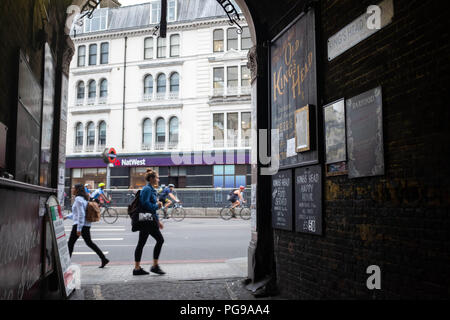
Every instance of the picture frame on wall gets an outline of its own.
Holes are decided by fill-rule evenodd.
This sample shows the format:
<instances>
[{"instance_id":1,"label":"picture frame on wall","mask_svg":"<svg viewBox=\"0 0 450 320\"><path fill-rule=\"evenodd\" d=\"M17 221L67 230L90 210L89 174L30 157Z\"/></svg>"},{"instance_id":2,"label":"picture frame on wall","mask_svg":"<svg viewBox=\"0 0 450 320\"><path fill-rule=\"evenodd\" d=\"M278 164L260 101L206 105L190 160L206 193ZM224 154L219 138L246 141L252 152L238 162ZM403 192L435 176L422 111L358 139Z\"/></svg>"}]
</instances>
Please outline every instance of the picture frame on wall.
<instances>
[{"instance_id":1,"label":"picture frame on wall","mask_svg":"<svg viewBox=\"0 0 450 320\"><path fill-rule=\"evenodd\" d=\"M324 123L325 150L326 166L326 174L328 177L333 176L348 175L347 156L346 123L345 98L342 98L323 107Z\"/></svg>"},{"instance_id":2,"label":"picture frame on wall","mask_svg":"<svg viewBox=\"0 0 450 320\"><path fill-rule=\"evenodd\" d=\"M346 137L345 104L345 99L343 98L339 100L324 106L324 125L326 160L326 164L338 163L347 161L346 148Z\"/></svg>"},{"instance_id":3,"label":"picture frame on wall","mask_svg":"<svg viewBox=\"0 0 450 320\"><path fill-rule=\"evenodd\" d=\"M310 124L310 106L306 104L306 106L295 111L295 130L296 152L299 153L306 152L311 150Z\"/></svg>"}]
</instances>

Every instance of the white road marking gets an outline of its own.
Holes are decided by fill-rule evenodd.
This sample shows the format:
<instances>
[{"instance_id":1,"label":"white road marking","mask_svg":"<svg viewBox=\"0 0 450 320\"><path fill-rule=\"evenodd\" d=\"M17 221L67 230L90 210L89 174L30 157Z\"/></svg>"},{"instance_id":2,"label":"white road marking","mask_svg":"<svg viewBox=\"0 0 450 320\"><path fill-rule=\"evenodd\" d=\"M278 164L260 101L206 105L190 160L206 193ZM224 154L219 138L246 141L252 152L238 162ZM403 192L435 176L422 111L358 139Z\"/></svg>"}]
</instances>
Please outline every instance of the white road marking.
<instances>
[{"instance_id":1,"label":"white road marking","mask_svg":"<svg viewBox=\"0 0 450 320\"><path fill-rule=\"evenodd\" d=\"M73 252L73 255L94 255L97 253L93 252ZM102 253L106 255L109 254L109 251L105 251L105 252Z\"/></svg>"},{"instance_id":2,"label":"white road marking","mask_svg":"<svg viewBox=\"0 0 450 320\"><path fill-rule=\"evenodd\" d=\"M89 231L94 232L101 232L118 231L123 231L127 230L124 228L123 229L119 229L115 228L117 229L92 229ZM65 229L66 232L69 231L73 230L71 229Z\"/></svg>"},{"instance_id":3,"label":"white road marking","mask_svg":"<svg viewBox=\"0 0 450 320\"><path fill-rule=\"evenodd\" d=\"M123 238L94 238L90 240L94 241L122 241L125 239ZM81 238L79 240L83 241L85 240Z\"/></svg>"}]
</instances>

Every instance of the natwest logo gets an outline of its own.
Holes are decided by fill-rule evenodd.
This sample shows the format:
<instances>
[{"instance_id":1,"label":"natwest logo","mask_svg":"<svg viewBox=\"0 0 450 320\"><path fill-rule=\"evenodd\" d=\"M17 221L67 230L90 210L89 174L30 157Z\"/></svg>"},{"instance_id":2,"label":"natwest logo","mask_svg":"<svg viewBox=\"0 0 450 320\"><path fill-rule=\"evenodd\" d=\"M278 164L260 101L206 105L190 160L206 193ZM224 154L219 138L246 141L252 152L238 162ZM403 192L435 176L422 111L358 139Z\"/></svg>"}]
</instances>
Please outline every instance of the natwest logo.
<instances>
[{"instance_id":1,"label":"natwest logo","mask_svg":"<svg viewBox=\"0 0 450 320\"><path fill-rule=\"evenodd\" d=\"M121 166L146 166L146 159L122 159L121 162Z\"/></svg>"}]
</instances>

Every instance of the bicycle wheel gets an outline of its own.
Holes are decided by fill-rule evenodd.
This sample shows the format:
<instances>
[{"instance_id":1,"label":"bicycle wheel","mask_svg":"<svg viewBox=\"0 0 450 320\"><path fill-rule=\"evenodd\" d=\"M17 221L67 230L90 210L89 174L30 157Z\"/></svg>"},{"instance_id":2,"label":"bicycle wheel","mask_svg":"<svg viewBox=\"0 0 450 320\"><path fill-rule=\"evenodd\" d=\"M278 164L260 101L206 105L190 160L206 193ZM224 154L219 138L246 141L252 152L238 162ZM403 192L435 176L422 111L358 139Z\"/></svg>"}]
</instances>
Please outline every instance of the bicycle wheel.
<instances>
[{"instance_id":1,"label":"bicycle wheel","mask_svg":"<svg viewBox=\"0 0 450 320\"><path fill-rule=\"evenodd\" d=\"M116 209L112 208L105 208L104 212L103 213L103 219L106 223L110 224L114 224L118 219L119 215Z\"/></svg>"},{"instance_id":2,"label":"bicycle wheel","mask_svg":"<svg viewBox=\"0 0 450 320\"><path fill-rule=\"evenodd\" d=\"M244 220L249 220L251 217L251 210L249 208L245 207L243 207L240 211L240 217Z\"/></svg>"},{"instance_id":3,"label":"bicycle wheel","mask_svg":"<svg viewBox=\"0 0 450 320\"><path fill-rule=\"evenodd\" d=\"M225 207L221 209L220 214L221 218L224 220L230 220L232 218L232 214L231 209L230 207Z\"/></svg>"},{"instance_id":4,"label":"bicycle wheel","mask_svg":"<svg viewBox=\"0 0 450 320\"><path fill-rule=\"evenodd\" d=\"M186 213L184 209L182 208L174 208L171 213L172 217L175 221L179 222L185 219L186 215Z\"/></svg>"}]
</instances>

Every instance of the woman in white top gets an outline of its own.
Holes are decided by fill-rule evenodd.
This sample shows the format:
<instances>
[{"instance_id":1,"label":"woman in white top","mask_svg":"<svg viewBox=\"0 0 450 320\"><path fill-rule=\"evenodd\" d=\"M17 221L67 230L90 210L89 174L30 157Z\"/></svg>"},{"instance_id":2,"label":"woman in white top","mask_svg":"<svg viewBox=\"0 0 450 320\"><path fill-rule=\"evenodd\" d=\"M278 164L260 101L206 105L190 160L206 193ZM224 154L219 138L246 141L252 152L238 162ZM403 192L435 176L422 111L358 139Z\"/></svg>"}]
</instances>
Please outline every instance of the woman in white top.
<instances>
[{"instance_id":1,"label":"woman in white top","mask_svg":"<svg viewBox=\"0 0 450 320\"><path fill-rule=\"evenodd\" d=\"M72 213L71 217L73 221L73 226L71 234L68 243L69 253L71 257L75 243L79 239L80 234L84 240L86 245L90 248L99 256L101 260L101 264L100 268L103 268L109 261L95 243L92 242L90 232L91 223L85 220L86 214L86 209L89 198L89 195L85 191L84 186L78 183L75 187L74 193L75 199L72 208Z\"/></svg>"}]
</instances>

